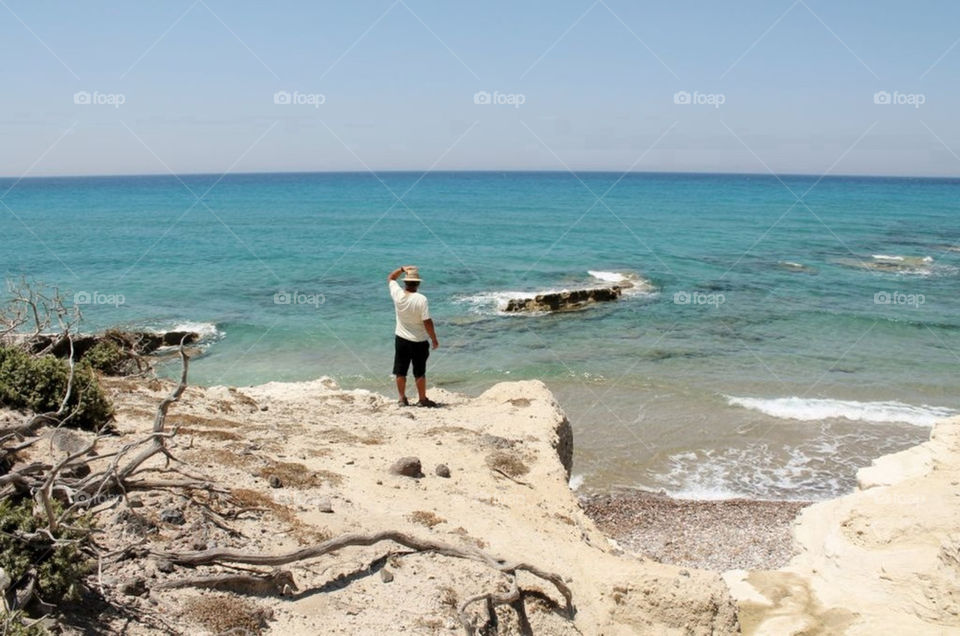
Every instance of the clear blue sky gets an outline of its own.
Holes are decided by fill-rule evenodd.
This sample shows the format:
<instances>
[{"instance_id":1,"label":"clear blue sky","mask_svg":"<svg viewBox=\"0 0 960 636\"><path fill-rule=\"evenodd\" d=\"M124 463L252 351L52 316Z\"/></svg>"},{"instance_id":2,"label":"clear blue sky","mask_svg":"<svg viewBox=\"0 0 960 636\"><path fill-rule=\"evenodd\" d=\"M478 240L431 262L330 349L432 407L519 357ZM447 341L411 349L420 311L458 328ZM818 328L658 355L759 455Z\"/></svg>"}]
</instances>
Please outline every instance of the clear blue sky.
<instances>
[{"instance_id":1,"label":"clear blue sky","mask_svg":"<svg viewBox=\"0 0 960 636\"><path fill-rule=\"evenodd\" d=\"M427 169L685 171L930 175L960 176L960 3L949 0L923 2L797 0L632 2L627 0L559 0L466 2L429 0L312 1L168 0L161 2L0 0L0 34L4 63L0 68L0 176L28 175ZM511 96L522 105L473 103L478 90ZM324 99L323 105L274 103L277 91L297 92L304 101ZM123 105L73 103L79 90L106 101L123 99ZM722 105L674 103L679 90ZM878 90L906 103L874 104Z\"/></svg>"}]
</instances>

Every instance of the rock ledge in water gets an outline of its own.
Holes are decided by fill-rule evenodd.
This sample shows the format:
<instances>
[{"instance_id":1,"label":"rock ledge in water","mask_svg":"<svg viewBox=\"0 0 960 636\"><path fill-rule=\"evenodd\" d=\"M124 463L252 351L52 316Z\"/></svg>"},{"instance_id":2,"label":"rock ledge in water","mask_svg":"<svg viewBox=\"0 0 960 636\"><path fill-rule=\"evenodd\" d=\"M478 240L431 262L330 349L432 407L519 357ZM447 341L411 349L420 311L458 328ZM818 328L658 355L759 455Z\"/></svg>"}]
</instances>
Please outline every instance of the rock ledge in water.
<instances>
[{"instance_id":1,"label":"rock ledge in water","mask_svg":"<svg viewBox=\"0 0 960 636\"><path fill-rule=\"evenodd\" d=\"M596 302L605 302L614 301L620 298L622 294L622 286L614 286L539 294L531 298L510 299L504 311L508 312L569 311L579 309Z\"/></svg>"}]
</instances>

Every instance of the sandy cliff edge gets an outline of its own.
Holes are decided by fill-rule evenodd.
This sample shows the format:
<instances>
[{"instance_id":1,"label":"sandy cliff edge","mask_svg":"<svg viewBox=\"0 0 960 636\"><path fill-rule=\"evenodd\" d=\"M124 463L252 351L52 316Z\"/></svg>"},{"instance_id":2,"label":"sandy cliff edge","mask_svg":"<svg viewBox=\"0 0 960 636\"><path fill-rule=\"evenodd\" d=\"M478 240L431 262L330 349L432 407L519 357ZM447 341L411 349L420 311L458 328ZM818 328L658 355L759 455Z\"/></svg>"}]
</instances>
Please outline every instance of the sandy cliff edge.
<instances>
[{"instance_id":1,"label":"sandy cliff edge","mask_svg":"<svg viewBox=\"0 0 960 636\"><path fill-rule=\"evenodd\" d=\"M906 634L933 634L960 633L960 416L936 423L927 442L895 454L883 456L858 472L858 489L849 495L812 505L800 515L794 532L801 551L786 567L775 571L732 571L723 575L740 604L743 633L764 634L832 633L861 634L897 633Z\"/></svg>"},{"instance_id":2,"label":"sandy cliff edge","mask_svg":"<svg viewBox=\"0 0 960 636\"><path fill-rule=\"evenodd\" d=\"M148 540L160 549L189 551L212 547L241 547L246 551L279 553L345 533L393 529L458 545L478 546L492 555L526 562L565 575L577 609L573 623L552 610L548 602L527 601L527 613L536 634L724 634L737 632L736 606L719 574L660 564L621 552L583 513L568 485L572 441L569 424L546 386L538 381L499 383L474 399L437 389L430 396L446 405L440 409L401 408L391 399L363 390L341 391L333 380L322 378L311 382L267 384L248 388L190 387L170 412L170 422L182 425L171 449L191 473L203 475L250 500L257 509L229 521L242 539L211 525L196 508L165 491L138 495L135 509L125 505L106 515L112 524L105 535L121 547L149 527ZM453 608L457 600L496 587L503 577L476 563L430 553L407 554L396 545L349 548L289 567L300 590L292 596L239 597L269 619L268 633L462 633ZM195 633L223 631L224 625L202 600L224 598L224 592L158 588L159 581L223 571L217 567L171 572L150 560L125 563L103 577L105 593L153 612L178 628ZM170 382L106 380L118 410L119 444L149 430L157 403L170 389ZM390 474L389 468L400 456L419 456L425 477L417 479ZM121 582L145 575L150 593L143 597L119 596ZM554 602L562 600L554 588L524 574L520 586L539 589ZM169 508L180 508L185 518L175 526L152 517ZM502 629L514 634L510 608L504 607ZM124 617L100 617L102 623L124 628ZM126 633L157 633L156 629L140 623ZM434 474L441 462L451 468L449 479ZM270 487L271 476L279 476L282 487Z\"/></svg>"}]
</instances>

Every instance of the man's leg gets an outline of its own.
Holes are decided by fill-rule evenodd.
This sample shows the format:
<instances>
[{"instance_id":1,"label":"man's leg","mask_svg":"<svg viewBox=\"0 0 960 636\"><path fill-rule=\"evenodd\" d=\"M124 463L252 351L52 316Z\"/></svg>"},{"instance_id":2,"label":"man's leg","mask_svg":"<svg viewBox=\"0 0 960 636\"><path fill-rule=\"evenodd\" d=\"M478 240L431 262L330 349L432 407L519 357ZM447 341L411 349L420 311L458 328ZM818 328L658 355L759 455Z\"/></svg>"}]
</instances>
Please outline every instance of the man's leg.
<instances>
[{"instance_id":1,"label":"man's leg","mask_svg":"<svg viewBox=\"0 0 960 636\"><path fill-rule=\"evenodd\" d=\"M418 393L419 402L422 404L429 401L426 395L426 380L425 376L426 370L426 362L429 355L429 343L426 341L417 343L412 362L413 364L413 372Z\"/></svg>"},{"instance_id":2,"label":"man's leg","mask_svg":"<svg viewBox=\"0 0 960 636\"><path fill-rule=\"evenodd\" d=\"M395 355L393 372L396 378L396 385L401 403L406 403L405 389L406 385L406 377L411 361L409 347L407 342L397 336L395 339Z\"/></svg>"}]
</instances>

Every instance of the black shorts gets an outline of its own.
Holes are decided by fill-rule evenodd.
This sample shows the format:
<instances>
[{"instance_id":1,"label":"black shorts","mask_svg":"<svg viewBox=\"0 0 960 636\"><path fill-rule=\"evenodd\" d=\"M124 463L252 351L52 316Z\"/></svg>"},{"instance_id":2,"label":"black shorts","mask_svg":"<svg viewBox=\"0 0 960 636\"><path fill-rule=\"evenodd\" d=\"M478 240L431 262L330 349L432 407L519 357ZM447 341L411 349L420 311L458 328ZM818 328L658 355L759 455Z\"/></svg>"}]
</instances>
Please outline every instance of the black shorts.
<instances>
[{"instance_id":1,"label":"black shorts","mask_svg":"<svg viewBox=\"0 0 960 636\"><path fill-rule=\"evenodd\" d=\"M413 374L415 378L420 378L425 376L427 358L429 357L429 341L413 342L397 336L395 338L395 355L393 369L393 375L406 377L411 361L413 366Z\"/></svg>"}]
</instances>

